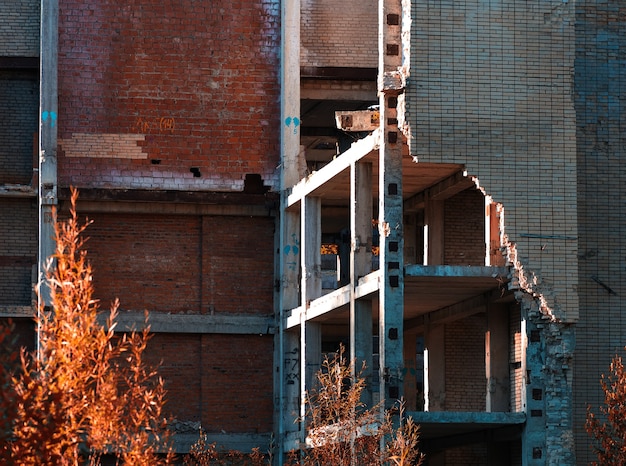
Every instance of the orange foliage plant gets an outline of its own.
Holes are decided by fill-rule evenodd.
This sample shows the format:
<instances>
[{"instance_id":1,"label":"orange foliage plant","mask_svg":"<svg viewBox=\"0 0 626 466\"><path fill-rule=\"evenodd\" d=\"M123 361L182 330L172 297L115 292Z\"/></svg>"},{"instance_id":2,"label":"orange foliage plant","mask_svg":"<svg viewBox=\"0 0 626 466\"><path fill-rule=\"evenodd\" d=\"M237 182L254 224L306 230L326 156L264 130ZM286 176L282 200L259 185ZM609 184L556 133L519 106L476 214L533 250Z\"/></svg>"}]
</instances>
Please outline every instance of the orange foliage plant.
<instances>
[{"instance_id":1,"label":"orange foliage plant","mask_svg":"<svg viewBox=\"0 0 626 466\"><path fill-rule=\"evenodd\" d=\"M588 434L594 438L593 448L599 460L596 464L606 466L626 464L626 371L620 356L615 355L610 365L610 374L607 376L603 374L600 382L604 393L604 405L600 407L600 417L596 416L589 406L587 410L586 429Z\"/></svg>"},{"instance_id":2,"label":"orange foliage plant","mask_svg":"<svg viewBox=\"0 0 626 466\"><path fill-rule=\"evenodd\" d=\"M149 326L140 332L130 332L119 336L114 333L118 304L111 306L105 326L98 322L98 303L93 297L92 272L84 248L83 233L89 223L79 224L76 212L77 190L72 190L70 217L65 222L55 222L56 249L46 275L46 282L50 291L50 307L38 311L38 352L30 353L22 350L18 369L9 380L5 377L6 388L0 401L0 427L5 427L5 437L0 446L0 463L5 464L36 465L99 465L104 454L113 455L119 464L139 466L172 463L171 443L162 411L165 400L164 383L144 361L144 353L149 337Z\"/></svg>"}]
</instances>

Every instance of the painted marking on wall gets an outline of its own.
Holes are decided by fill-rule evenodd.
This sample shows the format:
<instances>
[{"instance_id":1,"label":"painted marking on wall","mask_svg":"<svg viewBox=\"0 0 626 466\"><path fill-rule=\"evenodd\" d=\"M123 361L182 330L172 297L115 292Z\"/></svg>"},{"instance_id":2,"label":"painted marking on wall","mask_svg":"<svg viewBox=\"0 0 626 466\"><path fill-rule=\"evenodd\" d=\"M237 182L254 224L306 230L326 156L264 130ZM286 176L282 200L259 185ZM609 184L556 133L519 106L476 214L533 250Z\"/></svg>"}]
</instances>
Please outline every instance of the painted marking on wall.
<instances>
[{"instance_id":1,"label":"painted marking on wall","mask_svg":"<svg viewBox=\"0 0 626 466\"><path fill-rule=\"evenodd\" d=\"M298 128L299 127L301 122L299 118L297 117L290 117L290 116L285 119L285 126L290 127L293 122L294 128L292 133L297 134Z\"/></svg>"},{"instance_id":2,"label":"painted marking on wall","mask_svg":"<svg viewBox=\"0 0 626 466\"><path fill-rule=\"evenodd\" d=\"M153 132L162 133L173 133L176 126L175 118L167 116L169 117L159 117L152 119L138 117L132 128L137 133L145 134Z\"/></svg>"},{"instance_id":3,"label":"painted marking on wall","mask_svg":"<svg viewBox=\"0 0 626 466\"><path fill-rule=\"evenodd\" d=\"M293 259L298 256L299 252L300 242L296 234L294 232L292 235L292 239L291 243L285 246L283 252L285 256L288 261L285 263L289 270L296 270L297 266L297 261L293 260L289 260L291 255L295 256Z\"/></svg>"},{"instance_id":4,"label":"painted marking on wall","mask_svg":"<svg viewBox=\"0 0 626 466\"><path fill-rule=\"evenodd\" d=\"M297 347L291 351L286 353L284 360L285 369L285 373L286 383L289 385L297 384L299 376L299 348Z\"/></svg>"},{"instance_id":5,"label":"painted marking on wall","mask_svg":"<svg viewBox=\"0 0 626 466\"><path fill-rule=\"evenodd\" d=\"M52 128L54 128L56 124L57 117L57 113L53 111L43 111L41 115L42 120L45 124L48 120L50 120L50 124Z\"/></svg>"}]
</instances>

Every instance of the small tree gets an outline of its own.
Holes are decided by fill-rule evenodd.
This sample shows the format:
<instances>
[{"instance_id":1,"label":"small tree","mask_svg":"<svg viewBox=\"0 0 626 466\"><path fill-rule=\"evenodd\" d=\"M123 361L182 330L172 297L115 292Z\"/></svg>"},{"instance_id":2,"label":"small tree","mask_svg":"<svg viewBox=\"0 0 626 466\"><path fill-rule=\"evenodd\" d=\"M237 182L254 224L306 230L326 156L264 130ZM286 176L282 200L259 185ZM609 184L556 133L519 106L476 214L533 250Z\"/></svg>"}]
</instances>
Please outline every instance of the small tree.
<instances>
[{"instance_id":1,"label":"small tree","mask_svg":"<svg viewBox=\"0 0 626 466\"><path fill-rule=\"evenodd\" d=\"M72 190L70 219L55 224L56 250L53 256L55 267L49 267L46 278L51 297L51 310L39 309L37 320L39 341L38 354L22 351L20 368L11 379L10 387L1 400L0 412L11 412L11 439L3 445L0 458L7 464L33 465L50 464L60 465L99 464L102 453L116 454L119 463L130 465L156 465L171 462L173 457L162 411L165 400L164 384L153 369L147 368L143 356L149 337L149 326L141 332L131 332L120 337L114 334L118 302L111 307L106 326L100 325L97 320L98 304L93 298L92 270L87 260L82 235L89 222L79 225L76 212L77 190Z\"/></svg>"},{"instance_id":2,"label":"small tree","mask_svg":"<svg viewBox=\"0 0 626 466\"><path fill-rule=\"evenodd\" d=\"M615 355L610 365L610 372L608 376L602 374L600 383L604 394L604 405L600 407L600 417L595 416L589 405L587 409L586 430L594 439L593 448L598 458L598 464L605 466L626 464L626 372L620 355Z\"/></svg>"}]
</instances>

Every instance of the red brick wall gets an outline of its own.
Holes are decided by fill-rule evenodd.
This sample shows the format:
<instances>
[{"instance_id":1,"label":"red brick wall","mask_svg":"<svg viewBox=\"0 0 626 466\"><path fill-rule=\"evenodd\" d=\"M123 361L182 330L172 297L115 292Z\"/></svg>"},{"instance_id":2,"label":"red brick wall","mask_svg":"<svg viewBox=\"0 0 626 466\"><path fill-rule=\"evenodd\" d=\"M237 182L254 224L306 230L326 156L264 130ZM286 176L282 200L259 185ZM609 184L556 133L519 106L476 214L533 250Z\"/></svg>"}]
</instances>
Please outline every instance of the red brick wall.
<instances>
[{"instance_id":1,"label":"red brick wall","mask_svg":"<svg viewBox=\"0 0 626 466\"><path fill-rule=\"evenodd\" d=\"M31 305L33 296L33 268L37 262L37 254L38 220L37 203L35 199L6 199L0 199L0 306Z\"/></svg>"},{"instance_id":2,"label":"red brick wall","mask_svg":"<svg viewBox=\"0 0 626 466\"><path fill-rule=\"evenodd\" d=\"M201 371L203 387L202 426L210 432L269 432L272 428L273 406L273 336L231 335L207 335L202 337L202 362Z\"/></svg>"},{"instance_id":3,"label":"red brick wall","mask_svg":"<svg viewBox=\"0 0 626 466\"><path fill-rule=\"evenodd\" d=\"M444 241L445 246L444 255L444 263L450 265L484 265L486 252L485 239L485 212L484 197L481 192L476 189L468 189L446 200L444 219L445 224Z\"/></svg>"},{"instance_id":4,"label":"red brick wall","mask_svg":"<svg viewBox=\"0 0 626 466\"><path fill-rule=\"evenodd\" d=\"M90 214L89 218L94 221L85 232L89 239L86 245L89 257L94 268L94 283L97 296L106 306L117 297L123 309L141 310L146 309L158 312L196 312L273 314L273 247L274 219L230 216L190 216L131 214Z\"/></svg>"},{"instance_id":5,"label":"red brick wall","mask_svg":"<svg viewBox=\"0 0 626 466\"><path fill-rule=\"evenodd\" d=\"M204 217L203 226L203 274L204 284L203 289L206 293L203 304L206 312L252 313L273 314L273 248L274 220L269 218L223 217Z\"/></svg>"},{"instance_id":6,"label":"red brick wall","mask_svg":"<svg viewBox=\"0 0 626 466\"><path fill-rule=\"evenodd\" d=\"M273 247L274 219L267 217L207 216L95 213L88 216L93 222L86 231L88 256L93 266L96 295L105 307L117 296L120 300L122 309L148 310L155 312L259 313L269 315L273 314ZM159 372L166 382L168 393L167 413L182 421L201 421L203 428L217 432L269 432L272 427L273 401L273 336L206 334L171 334L157 333L150 341L147 358L154 364L161 362Z\"/></svg>"},{"instance_id":7,"label":"red brick wall","mask_svg":"<svg viewBox=\"0 0 626 466\"><path fill-rule=\"evenodd\" d=\"M445 397L445 408L449 411L484 411L486 400L485 343L486 319L485 314L481 313L447 324L445 328L446 354L445 370L446 374Z\"/></svg>"},{"instance_id":8,"label":"red brick wall","mask_svg":"<svg viewBox=\"0 0 626 466\"><path fill-rule=\"evenodd\" d=\"M280 13L278 0L247 0L199 2L192 0L169 2L150 0L130 0L122 3L97 0L60 0L59 34L59 142L62 154L58 161L61 185L111 187L222 190L241 190L246 173L261 174L267 186L277 186L276 169L279 158L279 55ZM200 176L195 178L190 168L198 168Z\"/></svg>"},{"instance_id":9,"label":"red brick wall","mask_svg":"<svg viewBox=\"0 0 626 466\"><path fill-rule=\"evenodd\" d=\"M201 350L201 334L165 334L159 333L153 335L147 347L146 361L153 366L159 365L158 373L164 379L167 392L167 402L165 408L166 416L171 416L181 421L192 421L197 422L201 420L202 392L201 363L202 359Z\"/></svg>"},{"instance_id":10,"label":"red brick wall","mask_svg":"<svg viewBox=\"0 0 626 466\"><path fill-rule=\"evenodd\" d=\"M200 221L198 217L186 216L162 216L131 214L93 214L88 217L93 220L86 233L89 238L86 246L94 271L95 296L102 301L103 308L115 299L119 298L122 309L141 310L147 309L159 312L173 312L198 311L200 300Z\"/></svg>"}]
</instances>

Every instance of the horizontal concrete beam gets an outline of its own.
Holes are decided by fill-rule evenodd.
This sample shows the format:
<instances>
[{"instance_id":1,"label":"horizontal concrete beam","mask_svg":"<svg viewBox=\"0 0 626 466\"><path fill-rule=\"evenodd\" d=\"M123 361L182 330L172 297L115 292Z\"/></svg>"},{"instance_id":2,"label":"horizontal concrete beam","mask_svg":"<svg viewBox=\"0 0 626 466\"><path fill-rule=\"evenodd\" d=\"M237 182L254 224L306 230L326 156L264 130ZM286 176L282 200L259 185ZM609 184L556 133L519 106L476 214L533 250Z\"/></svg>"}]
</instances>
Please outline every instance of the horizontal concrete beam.
<instances>
[{"instance_id":1,"label":"horizontal concrete beam","mask_svg":"<svg viewBox=\"0 0 626 466\"><path fill-rule=\"evenodd\" d=\"M380 134L378 130L368 136L356 142L346 151L342 153L333 160L319 170L315 172L292 187L287 200L287 208L291 207L300 202L305 197L312 194L319 188L345 170L349 169L352 163L359 161L373 151L378 150Z\"/></svg>"},{"instance_id":2,"label":"horizontal concrete beam","mask_svg":"<svg viewBox=\"0 0 626 466\"><path fill-rule=\"evenodd\" d=\"M79 199L77 206L77 211L83 213L118 213L141 214L174 215L187 215L200 216L204 215L227 216L247 216L262 217L273 216L275 213L274 209L267 206L243 204L241 205L225 205L203 204L179 203L143 202L113 201L82 201Z\"/></svg>"},{"instance_id":3,"label":"horizontal concrete beam","mask_svg":"<svg viewBox=\"0 0 626 466\"><path fill-rule=\"evenodd\" d=\"M319 317L343 306L349 305L350 301L350 285L346 285L310 302L307 310L301 306L292 310L286 319L285 328L290 329L299 326L303 316L305 321L311 320ZM355 299L359 299L364 298L378 291L380 287L380 271L375 271L360 279L355 290Z\"/></svg>"},{"instance_id":4,"label":"horizontal concrete beam","mask_svg":"<svg viewBox=\"0 0 626 466\"><path fill-rule=\"evenodd\" d=\"M170 314L150 312L148 322L153 333L176 333L209 334L213 333L224 334L274 334L276 330L273 316L242 315L178 314ZM142 330L145 325L144 313L136 311L120 311L117 320L116 332L126 332L133 329ZM99 315L100 323L105 324L108 313L104 312Z\"/></svg>"},{"instance_id":5,"label":"horizontal concrete beam","mask_svg":"<svg viewBox=\"0 0 626 466\"><path fill-rule=\"evenodd\" d=\"M0 306L0 318L34 318L36 314L36 306Z\"/></svg>"},{"instance_id":6,"label":"horizontal concrete beam","mask_svg":"<svg viewBox=\"0 0 626 466\"><path fill-rule=\"evenodd\" d=\"M405 276L410 277L471 277L496 278L500 277L504 278L508 277L510 271L509 267L473 266L430 265L432 266L416 265L409 265L405 267Z\"/></svg>"},{"instance_id":7,"label":"horizontal concrete beam","mask_svg":"<svg viewBox=\"0 0 626 466\"><path fill-rule=\"evenodd\" d=\"M522 424L526 422L526 414L523 412L464 412L442 411L413 411L405 413L409 416L418 424L472 424L497 425L503 425Z\"/></svg>"},{"instance_id":8,"label":"horizontal concrete beam","mask_svg":"<svg viewBox=\"0 0 626 466\"><path fill-rule=\"evenodd\" d=\"M3 184L5 185L0 185L0 197L6 197L37 198L37 189L29 185Z\"/></svg>"},{"instance_id":9,"label":"horizontal concrete beam","mask_svg":"<svg viewBox=\"0 0 626 466\"><path fill-rule=\"evenodd\" d=\"M410 332L422 332L425 326L427 320L429 324L443 324L467 317L483 310L488 301L484 293L454 304L414 318L405 321L404 326L405 331Z\"/></svg>"},{"instance_id":10,"label":"horizontal concrete beam","mask_svg":"<svg viewBox=\"0 0 626 466\"><path fill-rule=\"evenodd\" d=\"M453 175L404 201L404 208L405 212L413 212L424 208L426 198L433 200L444 200L451 197L460 192L475 186L474 181L466 176L465 172L458 172Z\"/></svg>"},{"instance_id":11,"label":"horizontal concrete beam","mask_svg":"<svg viewBox=\"0 0 626 466\"><path fill-rule=\"evenodd\" d=\"M229 451L231 450L246 453L250 453L253 448L259 448L260 453L268 453L271 447L272 433L251 434L245 433L207 433L207 444L215 444L217 451ZM200 433L200 426L194 432L191 428L186 432L174 432L174 451L179 454L188 453L191 447L198 441Z\"/></svg>"}]
</instances>

